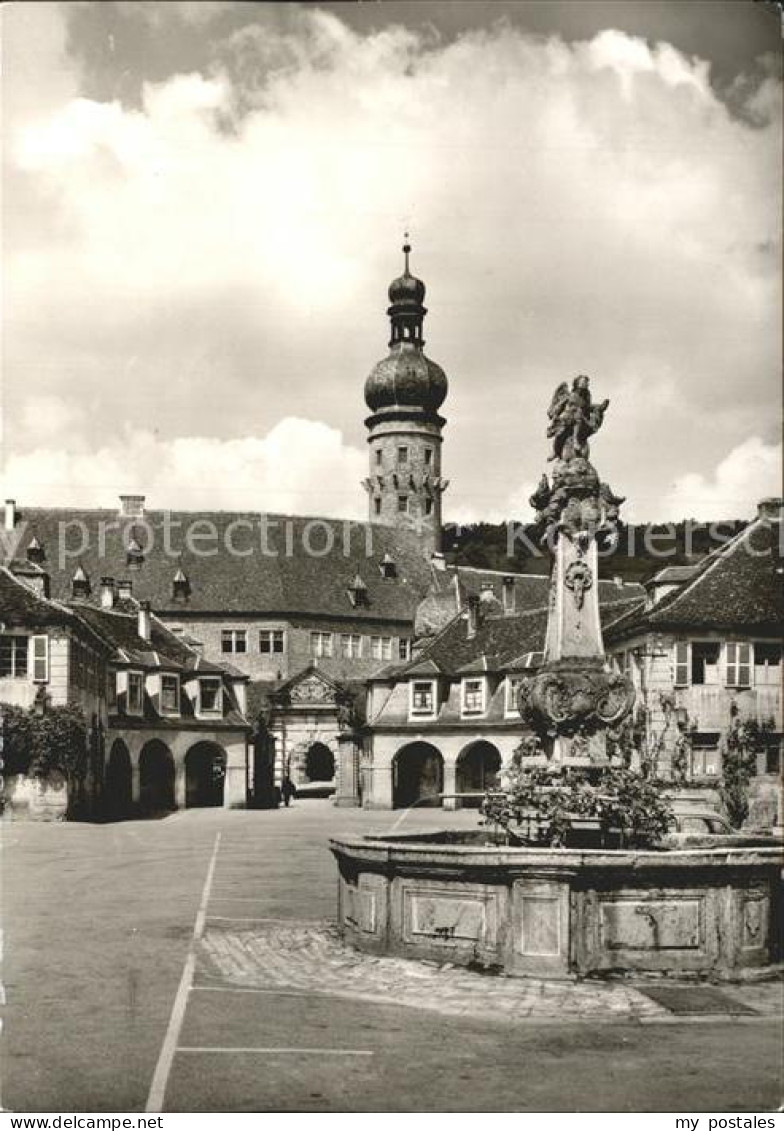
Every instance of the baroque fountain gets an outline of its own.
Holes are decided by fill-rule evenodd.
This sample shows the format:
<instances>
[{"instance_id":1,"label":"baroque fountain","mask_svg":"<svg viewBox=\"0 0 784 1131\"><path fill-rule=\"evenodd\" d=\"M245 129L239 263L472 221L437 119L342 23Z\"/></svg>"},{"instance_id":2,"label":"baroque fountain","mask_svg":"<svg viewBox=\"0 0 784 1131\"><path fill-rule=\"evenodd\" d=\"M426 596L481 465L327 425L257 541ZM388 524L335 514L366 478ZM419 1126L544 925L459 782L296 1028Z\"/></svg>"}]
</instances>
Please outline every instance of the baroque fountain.
<instances>
[{"instance_id":1,"label":"baroque fountain","mask_svg":"<svg viewBox=\"0 0 784 1131\"><path fill-rule=\"evenodd\" d=\"M635 693L627 678L610 669L603 647L598 597L598 543L613 536L622 501L599 477L590 460L589 438L601 427L609 402L593 403L587 376L557 387L548 413L552 471L542 478L531 500L553 557L543 665L521 685L518 706L530 732L507 771L506 787L485 799L485 825L474 832L440 832L336 837L329 842L339 868L338 922L344 939L361 950L491 969L515 976L566 977L613 972L650 972L732 977L776 963L780 953L781 892L779 848L730 838L665 848L668 809L663 786L632 771L622 753ZM597 847L581 848L567 810L603 832Z\"/></svg>"}]
</instances>

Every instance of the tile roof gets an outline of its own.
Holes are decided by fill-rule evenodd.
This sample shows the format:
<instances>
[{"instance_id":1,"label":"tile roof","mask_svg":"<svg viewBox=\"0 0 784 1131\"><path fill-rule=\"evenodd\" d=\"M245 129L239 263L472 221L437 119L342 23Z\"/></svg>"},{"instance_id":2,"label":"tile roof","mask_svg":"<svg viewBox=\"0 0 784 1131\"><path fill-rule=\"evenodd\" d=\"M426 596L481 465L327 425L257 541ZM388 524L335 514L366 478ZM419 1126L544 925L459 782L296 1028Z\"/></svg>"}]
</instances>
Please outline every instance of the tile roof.
<instances>
[{"instance_id":1,"label":"tile roof","mask_svg":"<svg viewBox=\"0 0 784 1131\"><path fill-rule=\"evenodd\" d=\"M116 661L134 663L144 667L170 667L185 671L197 657L171 632L155 617L151 616L151 638L148 642L138 634L138 616L136 612L99 608L82 601L72 601L70 607L76 615L113 647Z\"/></svg>"},{"instance_id":2,"label":"tile roof","mask_svg":"<svg viewBox=\"0 0 784 1131\"><path fill-rule=\"evenodd\" d=\"M372 620L410 621L430 582L430 567L414 534L375 524L281 515L266 515L266 526L259 514L230 512L184 512L146 511L143 518L121 517L113 510L18 508L16 534L20 537L14 553L22 556L35 536L43 547L53 598L70 599L72 577L79 564L88 575L95 600L102 576L133 580L133 598L150 600L158 613L298 613ZM354 608L347 590L358 575L368 588L368 603ZM191 590L187 601L175 601L172 584L179 569L185 573ZM144 551L144 561L136 569L128 562L127 543L135 537ZM397 563L396 577L384 577L381 564L387 554ZM333 544L330 553L322 553L330 538Z\"/></svg>"},{"instance_id":3,"label":"tile roof","mask_svg":"<svg viewBox=\"0 0 784 1131\"><path fill-rule=\"evenodd\" d=\"M79 627L78 622L69 609L36 593L5 566L0 566L0 621L8 627L21 628L44 628L58 626Z\"/></svg>"},{"instance_id":4,"label":"tile roof","mask_svg":"<svg viewBox=\"0 0 784 1131\"><path fill-rule=\"evenodd\" d=\"M782 632L784 628L784 577L782 573L781 524L757 519L726 544L707 556L688 579L649 609L642 604L612 625L608 633L609 639L616 640L642 631L664 629L681 630L707 628L716 630Z\"/></svg>"},{"instance_id":5,"label":"tile roof","mask_svg":"<svg viewBox=\"0 0 784 1131\"><path fill-rule=\"evenodd\" d=\"M544 607L508 614L494 614L481 619L474 637L468 637L466 613L461 612L409 662L384 669L371 678L382 680L397 679L422 674L445 674L454 675L472 671L499 671L524 669L523 659L530 653L543 651L547 624L548 609ZM601 600L602 619L618 615L638 602L637 597L615 601Z\"/></svg>"}]
</instances>

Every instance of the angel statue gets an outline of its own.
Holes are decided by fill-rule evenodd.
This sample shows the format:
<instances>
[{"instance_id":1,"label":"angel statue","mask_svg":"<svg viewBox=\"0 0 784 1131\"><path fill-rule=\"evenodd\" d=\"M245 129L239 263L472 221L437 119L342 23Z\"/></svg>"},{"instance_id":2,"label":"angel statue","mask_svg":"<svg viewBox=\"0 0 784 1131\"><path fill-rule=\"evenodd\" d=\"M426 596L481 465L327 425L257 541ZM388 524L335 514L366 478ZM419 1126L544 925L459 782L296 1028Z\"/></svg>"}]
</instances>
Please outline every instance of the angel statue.
<instances>
[{"instance_id":1,"label":"angel statue","mask_svg":"<svg viewBox=\"0 0 784 1131\"><path fill-rule=\"evenodd\" d=\"M561 382L554 394L547 414L551 422L546 435L553 440L553 451L549 459L569 460L576 457L589 458L588 438L600 429L610 400L595 404L591 402L588 376L580 375L574 379L570 390L566 382Z\"/></svg>"}]
</instances>

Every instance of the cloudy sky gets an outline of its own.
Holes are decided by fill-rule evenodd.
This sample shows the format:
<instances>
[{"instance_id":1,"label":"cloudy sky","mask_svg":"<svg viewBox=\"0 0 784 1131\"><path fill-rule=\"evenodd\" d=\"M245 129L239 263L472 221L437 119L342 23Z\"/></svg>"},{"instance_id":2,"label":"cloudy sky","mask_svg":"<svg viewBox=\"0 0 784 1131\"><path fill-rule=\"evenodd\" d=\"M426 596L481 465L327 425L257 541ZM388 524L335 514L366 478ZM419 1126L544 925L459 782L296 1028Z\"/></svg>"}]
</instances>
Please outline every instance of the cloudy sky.
<instances>
[{"instance_id":1,"label":"cloudy sky","mask_svg":"<svg viewBox=\"0 0 784 1131\"><path fill-rule=\"evenodd\" d=\"M401 266L402 232L412 233L412 267L428 284L427 351L450 375L445 453L448 520L528 518L527 497L546 461L545 414L554 385L583 371L612 406L592 452L600 471L628 501L625 514L638 520L748 516L761 495L780 492L781 126L780 29L774 6L746 2L367 2L359 4L20 3L4 5L3 489L22 503L112 505L120 491L142 490L152 506L216 507L362 517L366 503L358 484L366 465L363 380L387 348L386 287Z\"/></svg>"}]
</instances>

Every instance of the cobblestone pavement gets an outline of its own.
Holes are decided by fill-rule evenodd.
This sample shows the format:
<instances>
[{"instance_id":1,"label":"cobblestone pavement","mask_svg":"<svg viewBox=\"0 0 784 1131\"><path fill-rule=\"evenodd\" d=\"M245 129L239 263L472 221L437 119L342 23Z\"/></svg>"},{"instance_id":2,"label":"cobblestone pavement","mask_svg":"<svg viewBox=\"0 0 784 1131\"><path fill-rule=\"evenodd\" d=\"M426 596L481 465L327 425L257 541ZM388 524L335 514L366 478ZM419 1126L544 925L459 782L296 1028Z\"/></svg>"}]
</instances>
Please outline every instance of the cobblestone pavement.
<instances>
[{"instance_id":1,"label":"cobblestone pavement","mask_svg":"<svg viewBox=\"0 0 784 1131\"><path fill-rule=\"evenodd\" d=\"M539 980L486 975L450 966L362 954L342 944L333 926L325 925L269 922L238 930L209 927L199 947L197 983L201 985L218 984L253 990L281 990L310 995L315 993L412 1007L447 1014L516 1022L526 1018L541 1020L645 1020L668 1015L668 1011L631 986L615 983Z\"/></svg>"}]
</instances>

